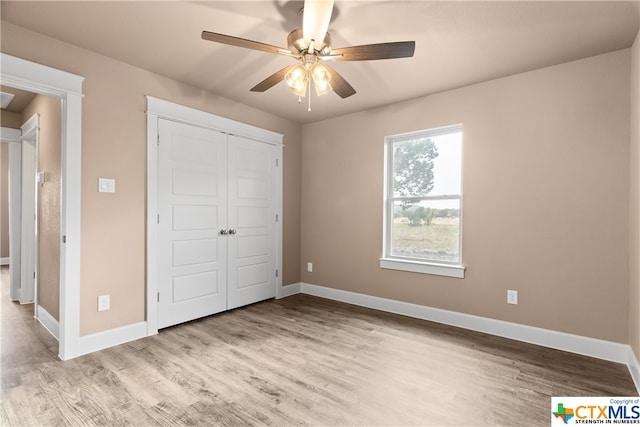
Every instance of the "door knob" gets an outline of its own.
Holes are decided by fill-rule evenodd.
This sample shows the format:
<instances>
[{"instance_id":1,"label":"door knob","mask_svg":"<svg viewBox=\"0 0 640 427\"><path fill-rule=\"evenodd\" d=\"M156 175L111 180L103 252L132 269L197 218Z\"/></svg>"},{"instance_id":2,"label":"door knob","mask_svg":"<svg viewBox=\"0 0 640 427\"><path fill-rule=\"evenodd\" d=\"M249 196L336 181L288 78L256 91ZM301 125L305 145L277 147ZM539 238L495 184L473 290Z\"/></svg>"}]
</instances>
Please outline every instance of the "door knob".
<instances>
[{"instance_id":1,"label":"door knob","mask_svg":"<svg viewBox=\"0 0 640 427\"><path fill-rule=\"evenodd\" d=\"M233 235L237 234L236 233L236 230L234 229L229 229L228 232L228 234Z\"/></svg>"},{"instance_id":2,"label":"door knob","mask_svg":"<svg viewBox=\"0 0 640 427\"><path fill-rule=\"evenodd\" d=\"M225 229L221 229L220 231L220 235L227 235L228 233L229 232Z\"/></svg>"}]
</instances>

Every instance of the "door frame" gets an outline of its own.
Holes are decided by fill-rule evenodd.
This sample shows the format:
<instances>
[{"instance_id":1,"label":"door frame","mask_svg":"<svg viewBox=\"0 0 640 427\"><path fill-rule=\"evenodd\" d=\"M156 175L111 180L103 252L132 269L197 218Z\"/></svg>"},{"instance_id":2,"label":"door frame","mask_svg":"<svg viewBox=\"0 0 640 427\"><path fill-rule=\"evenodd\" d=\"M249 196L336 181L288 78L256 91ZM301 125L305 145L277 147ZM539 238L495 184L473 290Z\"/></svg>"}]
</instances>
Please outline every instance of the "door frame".
<instances>
[{"instance_id":1,"label":"door frame","mask_svg":"<svg viewBox=\"0 0 640 427\"><path fill-rule=\"evenodd\" d=\"M79 347L80 335L80 303L81 221L81 140L82 88L83 77L6 54L0 52L0 81L6 86L55 97L61 99L61 148L62 154L61 175L60 274L59 345L58 355L63 361L80 355Z\"/></svg>"},{"instance_id":2,"label":"door frame","mask_svg":"<svg viewBox=\"0 0 640 427\"><path fill-rule=\"evenodd\" d=\"M21 127L21 145L22 151L21 160L24 167L24 162L33 160L33 186L29 189L24 184L27 178L25 167L21 168L21 211L20 258L21 277L20 298L21 304L34 303L34 317L36 317L37 309L39 243L38 238L38 198L39 190L36 176L39 166L39 114L35 113ZM33 141L33 158L27 159L25 155L26 148L25 141ZM26 191L29 191L30 202L24 198ZM34 273L32 282L30 273L26 275L27 270L32 270ZM25 235L25 225L30 228L28 235ZM32 209L25 209L29 203ZM25 257L26 254L33 254L29 258ZM30 286L25 286L28 282Z\"/></svg>"},{"instance_id":3,"label":"door frame","mask_svg":"<svg viewBox=\"0 0 640 427\"><path fill-rule=\"evenodd\" d=\"M158 253L157 249L158 237L157 225L158 205L158 119L164 119L240 136L276 146L278 150L277 157L282 160L283 134L278 133L170 102L147 95L147 174L146 178L147 186L147 269L146 273L147 303L146 311L147 321L147 336L158 334L157 310L158 276ZM278 276L276 286L276 297L280 297L282 293L282 164L280 164L277 176L276 191L276 212L279 219L276 225L277 256Z\"/></svg>"}]
</instances>

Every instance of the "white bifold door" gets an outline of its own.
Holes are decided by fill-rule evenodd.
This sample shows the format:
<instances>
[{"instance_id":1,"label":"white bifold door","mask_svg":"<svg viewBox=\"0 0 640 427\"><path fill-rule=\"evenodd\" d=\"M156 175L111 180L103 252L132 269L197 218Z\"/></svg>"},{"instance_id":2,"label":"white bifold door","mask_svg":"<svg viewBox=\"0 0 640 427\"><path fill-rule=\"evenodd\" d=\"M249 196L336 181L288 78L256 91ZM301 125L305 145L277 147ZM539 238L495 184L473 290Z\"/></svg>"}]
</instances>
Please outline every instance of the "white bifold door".
<instances>
[{"instance_id":1,"label":"white bifold door","mask_svg":"<svg viewBox=\"0 0 640 427\"><path fill-rule=\"evenodd\" d=\"M162 328L270 298L275 297L277 280L276 187L277 149L273 145L190 125L159 119L158 128L158 327Z\"/></svg>"}]
</instances>

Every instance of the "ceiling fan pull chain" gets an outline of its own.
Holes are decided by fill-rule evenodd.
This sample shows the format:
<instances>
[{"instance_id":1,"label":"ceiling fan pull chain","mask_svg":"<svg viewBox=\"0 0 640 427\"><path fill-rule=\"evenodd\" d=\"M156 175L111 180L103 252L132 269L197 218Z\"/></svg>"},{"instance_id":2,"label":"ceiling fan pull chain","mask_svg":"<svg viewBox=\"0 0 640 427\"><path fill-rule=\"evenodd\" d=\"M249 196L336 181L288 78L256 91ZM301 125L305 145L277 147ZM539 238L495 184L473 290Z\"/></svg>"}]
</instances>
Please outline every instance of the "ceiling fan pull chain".
<instances>
[{"instance_id":1,"label":"ceiling fan pull chain","mask_svg":"<svg viewBox=\"0 0 640 427\"><path fill-rule=\"evenodd\" d=\"M311 85L308 85L308 92L309 90L308 97L308 112L311 112Z\"/></svg>"}]
</instances>

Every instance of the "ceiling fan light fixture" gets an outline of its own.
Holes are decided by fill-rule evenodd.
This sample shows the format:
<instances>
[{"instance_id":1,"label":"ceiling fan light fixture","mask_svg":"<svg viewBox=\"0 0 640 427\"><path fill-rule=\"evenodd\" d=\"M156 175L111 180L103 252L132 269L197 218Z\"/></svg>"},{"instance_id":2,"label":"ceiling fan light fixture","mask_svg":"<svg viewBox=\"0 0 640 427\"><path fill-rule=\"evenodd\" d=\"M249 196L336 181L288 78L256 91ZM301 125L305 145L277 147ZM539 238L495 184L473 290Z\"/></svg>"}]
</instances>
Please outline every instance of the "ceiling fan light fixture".
<instances>
[{"instance_id":1,"label":"ceiling fan light fixture","mask_svg":"<svg viewBox=\"0 0 640 427\"><path fill-rule=\"evenodd\" d=\"M285 74L285 80L286 84L290 87L292 92L300 97L304 97L306 94L308 83L308 75L307 68L303 64L299 64Z\"/></svg>"},{"instance_id":2,"label":"ceiling fan light fixture","mask_svg":"<svg viewBox=\"0 0 640 427\"><path fill-rule=\"evenodd\" d=\"M311 77L313 81L317 96L323 95L331 91L332 89L330 82L331 78L331 75L325 67L319 62L316 62L311 65L310 70Z\"/></svg>"},{"instance_id":3,"label":"ceiling fan light fixture","mask_svg":"<svg viewBox=\"0 0 640 427\"><path fill-rule=\"evenodd\" d=\"M342 99L352 96L357 92L337 71L322 61L326 59L334 59L338 61L365 61L413 57L415 49L415 41L390 42L343 47L335 49L331 48L331 37L327 31L331 20L334 0L304 0L302 29L296 29L290 32L287 37L288 49L257 41L209 31L202 31L201 37L205 40L289 57L298 60L297 65L286 66L268 77L249 90L253 92L264 92L284 80L294 94L301 98L311 93L310 82L312 80L318 97L332 90Z\"/></svg>"}]
</instances>

